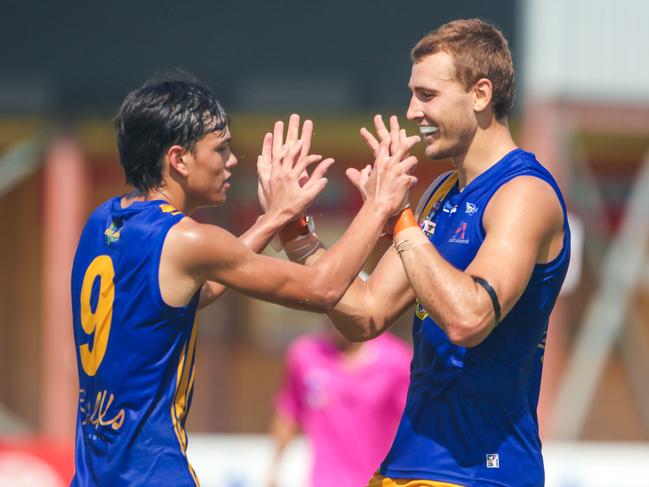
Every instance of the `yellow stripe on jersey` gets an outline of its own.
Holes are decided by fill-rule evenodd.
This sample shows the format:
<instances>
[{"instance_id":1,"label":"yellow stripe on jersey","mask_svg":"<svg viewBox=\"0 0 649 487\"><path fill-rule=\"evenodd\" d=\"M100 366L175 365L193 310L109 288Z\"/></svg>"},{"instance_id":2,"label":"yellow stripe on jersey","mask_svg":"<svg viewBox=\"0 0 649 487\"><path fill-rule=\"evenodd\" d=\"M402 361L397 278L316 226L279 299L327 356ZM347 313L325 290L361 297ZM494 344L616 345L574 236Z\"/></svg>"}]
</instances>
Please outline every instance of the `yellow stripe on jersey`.
<instances>
[{"instance_id":1,"label":"yellow stripe on jersey","mask_svg":"<svg viewBox=\"0 0 649 487\"><path fill-rule=\"evenodd\" d=\"M367 487L464 487L462 485L429 480L403 479L394 479L383 476L376 472L375 474L369 482Z\"/></svg>"},{"instance_id":2,"label":"yellow stripe on jersey","mask_svg":"<svg viewBox=\"0 0 649 487\"><path fill-rule=\"evenodd\" d=\"M435 204L442 200L456 183L458 179L457 171L453 171L445 180L435 191L422 212L419 216L420 221L426 218L432 209Z\"/></svg>"},{"instance_id":3,"label":"yellow stripe on jersey","mask_svg":"<svg viewBox=\"0 0 649 487\"><path fill-rule=\"evenodd\" d=\"M167 204L162 204L161 203L160 208L163 213L169 213L173 216L180 214L181 214L181 212L171 205Z\"/></svg>"},{"instance_id":4,"label":"yellow stripe on jersey","mask_svg":"<svg viewBox=\"0 0 649 487\"><path fill-rule=\"evenodd\" d=\"M194 357L198 325L198 315L196 315L192 328L191 336L188 344L184 347L179 360L176 383L176 389L171 407L171 414L174 431L178 440L182 452L186 457L187 439L187 435L182 423L187 413L187 405L188 399L194 384ZM200 485L193 469L188 461L188 468L197 486Z\"/></svg>"}]
</instances>

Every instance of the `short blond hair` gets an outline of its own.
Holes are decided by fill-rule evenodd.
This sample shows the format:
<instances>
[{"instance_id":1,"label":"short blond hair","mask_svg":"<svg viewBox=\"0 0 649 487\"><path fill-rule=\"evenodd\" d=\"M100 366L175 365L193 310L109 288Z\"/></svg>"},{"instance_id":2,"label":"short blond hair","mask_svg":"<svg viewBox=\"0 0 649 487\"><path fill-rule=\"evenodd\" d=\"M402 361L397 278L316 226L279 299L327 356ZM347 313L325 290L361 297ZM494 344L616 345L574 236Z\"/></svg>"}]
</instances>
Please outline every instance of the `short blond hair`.
<instances>
[{"instance_id":1,"label":"short blond hair","mask_svg":"<svg viewBox=\"0 0 649 487\"><path fill-rule=\"evenodd\" d=\"M514 70L511 53L506 39L500 30L493 25L478 19L462 19L447 23L423 37L411 51L412 62L417 63L429 56L443 51L453 58L456 78L468 91L480 78L488 78L493 83L493 93L492 104L495 117L499 120L509 117L512 110L515 93Z\"/></svg>"}]
</instances>

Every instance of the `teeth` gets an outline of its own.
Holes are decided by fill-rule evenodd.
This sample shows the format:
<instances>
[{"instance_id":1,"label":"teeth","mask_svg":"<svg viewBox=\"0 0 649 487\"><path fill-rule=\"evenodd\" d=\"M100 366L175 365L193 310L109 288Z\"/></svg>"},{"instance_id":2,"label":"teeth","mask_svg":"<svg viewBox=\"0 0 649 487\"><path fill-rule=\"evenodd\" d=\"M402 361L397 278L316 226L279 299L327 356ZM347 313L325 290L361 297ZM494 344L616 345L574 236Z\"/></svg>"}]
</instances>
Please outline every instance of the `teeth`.
<instances>
[{"instance_id":1,"label":"teeth","mask_svg":"<svg viewBox=\"0 0 649 487\"><path fill-rule=\"evenodd\" d=\"M423 135L429 135L434 133L438 131L438 127L434 126L419 126L420 133Z\"/></svg>"}]
</instances>

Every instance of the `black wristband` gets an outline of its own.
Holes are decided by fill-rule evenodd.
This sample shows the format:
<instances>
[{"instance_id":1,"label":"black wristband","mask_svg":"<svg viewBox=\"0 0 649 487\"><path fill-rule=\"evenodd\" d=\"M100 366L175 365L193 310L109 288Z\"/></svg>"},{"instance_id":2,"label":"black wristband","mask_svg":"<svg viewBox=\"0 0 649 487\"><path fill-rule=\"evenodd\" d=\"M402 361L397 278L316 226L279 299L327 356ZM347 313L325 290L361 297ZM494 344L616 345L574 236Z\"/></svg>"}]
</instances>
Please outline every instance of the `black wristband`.
<instances>
[{"instance_id":1,"label":"black wristband","mask_svg":"<svg viewBox=\"0 0 649 487\"><path fill-rule=\"evenodd\" d=\"M495 318L495 323L494 327L498 326L500 322L501 312L500 304L496 293L494 289L488 281L480 277L476 276L471 276L474 281L485 289L491 300L494 312Z\"/></svg>"}]
</instances>

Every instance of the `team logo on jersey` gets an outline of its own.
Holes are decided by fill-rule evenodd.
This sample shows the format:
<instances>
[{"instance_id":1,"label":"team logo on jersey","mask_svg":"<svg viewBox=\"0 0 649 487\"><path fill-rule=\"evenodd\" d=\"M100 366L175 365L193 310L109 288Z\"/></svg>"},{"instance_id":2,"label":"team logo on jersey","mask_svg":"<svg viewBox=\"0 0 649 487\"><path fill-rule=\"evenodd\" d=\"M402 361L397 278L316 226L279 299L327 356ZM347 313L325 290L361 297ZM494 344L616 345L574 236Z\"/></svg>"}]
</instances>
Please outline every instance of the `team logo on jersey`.
<instances>
[{"instance_id":1,"label":"team logo on jersey","mask_svg":"<svg viewBox=\"0 0 649 487\"><path fill-rule=\"evenodd\" d=\"M453 235L447 242L454 243L466 244L470 241L466 236L466 230L467 226L466 221L459 226L458 226Z\"/></svg>"},{"instance_id":2,"label":"team logo on jersey","mask_svg":"<svg viewBox=\"0 0 649 487\"><path fill-rule=\"evenodd\" d=\"M457 210L457 205L454 205L452 204L448 201L446 201L443 207L442 211L445 213L449 213L449 216L456 212Z\"/></svg>"},{"instance_id":3,"label":"team logo on jersey","mask_svg":"<svg viewBox=\"0 0 649 487\"><path fill-rule=\"evenodd\" d=\"M436 223L430 220L426 219L421 222L420 227L426 236L429 237L433 235L435 231Z\"/></svg>"},{"instance_id":4,"label":"team logo on jersey","mask_svg":"<svg viewBox=\"0 0 649 487\"><path fill-rule=\"evenodd\" d=\"M421 320L424 320L427 316L428 318L428 313L423 307L417 298L416 302L415 313L417 317Z\"/></svg>"},{"instance_id":5,"label":"team logo on jersey","mask_svg":"<svg viewBox=\"0 0 649 487\"><path fill-rule=\"evenodd\" d=\"M471 215L475 214L478 210L478 208L475 204L468 202L466 202L466 205L465 212L467 215Z\"/></svg>"},{"instance_id":6,"label":"team logo on jersey","mask_svg":"<svg viewBox=\"0 0 649 487\"><path fill-rule=\"evenodd\" d=\"M121 235L122 226L121 222L114 220L109 227L105 230L104 234L106 238L107 245L113 244L118 241Z\"/></svg>"},{"instance_id":7,"label":"team logo on jersey","mask_svg":"<svg viewBox=\"0 0 649 487\"><path fill-rule=\"evenodd\" d=\"M489 468L499 468L499 455L497 454L487 454L486 457L486 467Z\"/></svg>"}]
</instances>

